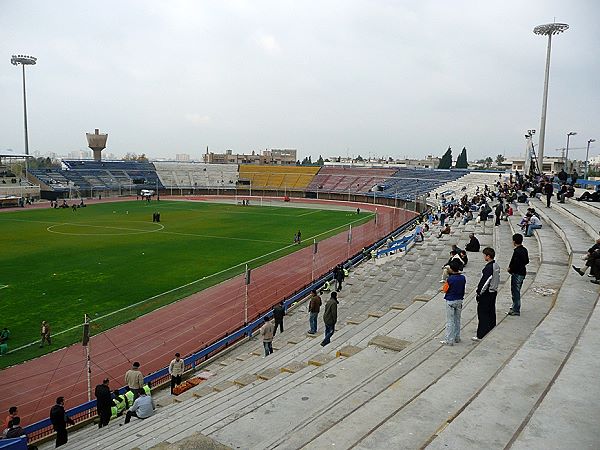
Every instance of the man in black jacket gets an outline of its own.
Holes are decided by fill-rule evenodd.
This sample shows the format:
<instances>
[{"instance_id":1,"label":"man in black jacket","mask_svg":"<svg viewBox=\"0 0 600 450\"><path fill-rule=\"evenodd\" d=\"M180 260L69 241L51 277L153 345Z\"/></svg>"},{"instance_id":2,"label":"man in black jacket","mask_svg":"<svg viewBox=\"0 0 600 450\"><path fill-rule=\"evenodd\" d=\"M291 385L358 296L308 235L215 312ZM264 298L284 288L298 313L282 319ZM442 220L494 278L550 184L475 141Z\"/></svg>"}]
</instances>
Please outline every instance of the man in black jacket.
<instances>
[{"instance_id":1,"label":"man in black jacket","mask_svg":"<svg viewBox=\"0 0 600 450\"><path fill-rule=\"evenodd\" d=\"M67 424L74 425L74 421L69 417L67 415L64 408L64 397L61 396L56 399L56 404L52 408L50 412L50 420L56 433L56 442L55 447L58 447L67 443L68 439Z\"/></svg>"},{"instance_id":2,"label":"man in black jacket","mask_svg":"<svg viewBox=\"0 0 600 450\"><path fill-rule=\"evenodd\" d=\"M523 234L517 233L512 236L514 249L512 257L507 270L511 275L511 292L513 305L506 314L513 316L520 316L521 298L521 288L526 275L526 266L529 262L528 253L527 249L522 245L523 239Z\"/></svg>"},{"instance_id":3,"label":"man in black jacket","mask_svg":"<svg viewBox=\"0 0 600 450\"><path fill-rule=\"evenodd\" d=\"M278 325L280 327L280 331L283 332L284 331L283 326L283 319L285 315L284 304L283 300L282 302L281 302L273 308L274 326L275 327L274 331L273 336L275 336L277 329Z\"/></svg>"},{"instance_id":4,"label":"man in black jacket","mask_svg":"<svg viewBox=\"0 0 600 450\"><path fill-rule=\"evenodd\" d=\"M498 287L500 279L500 269L498 265L495 261L495 250L487 246L483 251L484 259L487 264L483 269L481 278L477 288L477 308L478 322L477 335L471 339L475 341L479 341L496 326L496 311L495 306Z\"/></svg>"},{"instance_id":5,"label":"man in black jacket","mask_svg":"<svg viewBox=\"0 0 600 450\"><path fill-rule=\"evenodd\" d=\"M109 379L104 379L102 384L97 385L95 388L95 396L97 400L97 412L100 419L98 426L100 428L108 425L112 412L111 413L112 401L111 392L109 386Z\"/></svg>"},{"instance_id":6,"label":"man in black jacket","mask_svg":"<svg viewBox=\"0 0 600 450\"><path fill-rule=\"evenodd\" d=\"M465 250L469 252L479 252L480 250L480 243L479 241L474 234L475 233L470 233L469 237L470 239L469 243L465 246Z\"/></svg>"}]
</instances>

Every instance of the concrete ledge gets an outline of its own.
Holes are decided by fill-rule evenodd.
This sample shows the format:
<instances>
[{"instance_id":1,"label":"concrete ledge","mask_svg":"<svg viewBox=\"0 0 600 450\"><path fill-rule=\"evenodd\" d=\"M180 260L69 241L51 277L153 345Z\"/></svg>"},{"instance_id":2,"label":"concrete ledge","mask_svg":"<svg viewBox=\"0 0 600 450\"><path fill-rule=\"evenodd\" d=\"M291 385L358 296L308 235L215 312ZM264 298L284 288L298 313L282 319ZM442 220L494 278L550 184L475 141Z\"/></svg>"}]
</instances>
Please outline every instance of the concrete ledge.
<instances>
[{"instance_id":1,"label":"concrete ledge","mask_svg":"<svg viewBox=\"0 0 600 450\"><path fill-rule=\"evenodd\" d=\"M239 361L245 361L251 358L256 355L248 354L243 354L236 356L236 358L235 359Z\"/></svg>"},{"instance_id":2,"label":"concrete ledge","mask_svg":"<svg viewBox=\"0 0 600 450\"><path fill-rule=\"evenodd\" d=\"M302 338L298 337L290 337L287 342L294 345L297 344L303 340Z\"/></svg>"},{"instance_id":3,"label":"concrete ledge","mask_svg":"<svg viewBox=\"0 0 600 450\"><path fill-rule=\"evenodd\" d=\"M309 359L308 363L309 365L320 366L326 364L336 358L332 355L326 354L327 353L323 353L321 354L315 355L315 356L310 359Z\"/></svg>"},{"instance_id":4,"label":"concrete ledge","mask_svg":"<svg viewBox=\"0 0 600 450\"><path fill-rule=\"evenodd\" d=\"M407 341L390 337L388 336L379 335L369 341L369 345L377 346L378 347L395 351L401 351L408 347L411 343Z\"/></svg>"},{"instance_id":5,"label":"concrete ledge","mask_svg":"<svg viewBox=\"0 0 600 450\"><path fill-rule=\"evenodd\" d=\"M273 378L281 373L281 370L274 368L268 368L257 374L257 375L259 379L268 380L272 379Z\"/></svg>"},{"instance_id":6,"label":"concrete ledge","mask_svg":"<svg viewBox=\"0 0 600 450\"><path fill-rule=\"evenodd\" d=\"M380 311L370 311L372 312L368 312L368 317L373 317L378 318L382 317L385 313Z\"/></svg>"},{"instance_id":7,"label":"concrete ledge","mask_svg":"<svg viewBox=\"0 0 600 450\"><path fill-rule=\"evenodd\" d=\"M402 311L402 310L406 309L406 306L401 304L395 303L397 304L393 304L390 306L390 310L398 310Z\"/></svg>"},{"instance_id":8,"label":"concrete ledge","mask_svg":"<svg viewBox=\"0 0 600 450\"><path fill-rule=\"evenodd\" d=\"M221 392L233 386L237 386L232 382L227 380L223 381L221 381L221 382L213 386L213 390L219 392Z\"/></svg>"},{"instance_id":9,"label":"concrete ledge","mask_svg":"<svg viewBox=\"0 0 600 450\"><path fill-rule=\"evenodd\" d=\"M250 374L244 374L233 381L234 384L244 387L256 381L257 381L258 377L256 375Z\"/></svg>"},{"instance_id":10,"label":"concrete ledge","mask_svg":"<svg viewBox=\"0 0 600 450\"><path fill-rule=\"evenodd\" d=\"M346 324L351 325L357 325L361 324L364 320L365 319L357 318L349 318L346 320Z\"/></svg>"},{"instance_id":11,"label":"concrete ledge","mask_svg":"<svg viewBox=\"0 0 600 450\"><path fill-rule=\"evenodd\" d=\"M347 345L339 349L336 353L336 357L349 357L354 355L362 351L361 347L351 345Z\"/></svg>"},{"instance_id":12,"label":"concrete ledge","mask_svg":"<svg viewBox=\"0 0 600 450\"><path fill-rule=\"evenodd\" d=\"M430 301L432 297L428 295L418 295L413 298L413 302L426 302Z\"/></svg>"},{"instance_id":13,"label":"concrete ledge","mask_svg":"<svg viewBox=\"0 0 600 450\"><path fill-rule=\"evenodd\" d=\"M281 368L281 372L294 373L295 373L307 367L307 364L300 362L296 361L292 361Z\"/></svg>"},{"instance_id":14,"label":"concrete ledge","mask_svg":"<svg viewBox=\"0 0 600 450\"><path fill-rule=\"evenodd\" d=\"M212 450L231 450L231 447L226 446L200 433L194 433L193 435L183 439L174 443L163 442L154 446L149 450L189 450L193 449Z\"/></svg>"},{"instance_id":15,"label":"concrete ledge","mask_svg":"<svg viewBox=\"0 0 600 450\"><path fill-rule=\"evenodd\" d=\"M198 388L193 390L192 393L193 397L199 398L214 392L214 390L211 386L207 385L203 385Z\"/></svg>"}]
</instances>

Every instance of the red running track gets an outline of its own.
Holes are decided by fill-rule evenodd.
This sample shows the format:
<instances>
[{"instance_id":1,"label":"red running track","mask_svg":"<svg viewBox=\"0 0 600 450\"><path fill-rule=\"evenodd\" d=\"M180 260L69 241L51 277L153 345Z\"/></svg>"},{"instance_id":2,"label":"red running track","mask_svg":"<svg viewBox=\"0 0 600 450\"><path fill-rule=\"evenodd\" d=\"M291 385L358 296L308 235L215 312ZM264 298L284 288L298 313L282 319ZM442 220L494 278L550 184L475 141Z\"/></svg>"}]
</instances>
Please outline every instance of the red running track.
<instances>
[{"instance_id":1,"label":"red running track","mask_svg":"<svg viewBox=\"0 0 600 450\"><path fill-rule=\"evenodd\" d=\"M244 276L240 275L177 302L154 311L126 324L121 325L91 338L92 387L109 377L113 389L122 386L124 374L133 361L140 361L143 373L148 374L167 366L176 351L188 356L243 325L245 288ZM65 396L67 409L87 401L87 384L85 366L85 350L81 345L75 344L41 357L3 370L0 382L0 411L7 410L9 406L16 405L26 425L46 418L57 396ZM251 321L279 301L311 282L313 267L313 248L309 246L252 271L252 280L249 286L248 316ZM364 210L373 210L377 207L378 219L352 229L352 242L348 245L348 231L319 242L318 253L314 257L314 276L319 277L337 264L415 216L414 212L384 206L315 200L310 203L331 204L359 207ZM303 199L296 202L306 203L310 200ZM343 290L340 299L343 308Z\"/></svg>"}]
</instances>

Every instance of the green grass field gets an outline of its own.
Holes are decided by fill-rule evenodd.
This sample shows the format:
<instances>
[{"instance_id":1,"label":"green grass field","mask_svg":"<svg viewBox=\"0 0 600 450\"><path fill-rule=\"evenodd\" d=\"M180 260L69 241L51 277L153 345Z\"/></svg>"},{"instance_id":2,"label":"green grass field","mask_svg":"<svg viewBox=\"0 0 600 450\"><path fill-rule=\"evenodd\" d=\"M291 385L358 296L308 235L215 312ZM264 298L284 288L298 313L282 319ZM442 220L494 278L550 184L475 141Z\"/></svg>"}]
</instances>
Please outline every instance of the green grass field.
<instances>
[{"instance_id":1,"label":"green grass field","mask_svg":"<svg viewBox=\"0 0 600 450\"><path fill-rule=\"evenodd\" d=\"M39 339L40 320L49 320L54 336L52 350L80 340L81 327L59 334L81 323L85 312L94 319L136 303L142 303L93 323L94 334L134 318L243 272L243 263L252 260L249 267L257 267L299 249L291 244L296 230L301 229L305 245L310 245L313 235L320 240L343 231L351 222L355 225L369 220L372 215L304 208L283 208L171 201L152 202L134 201L96 204L74 212L70 209L44 209L0 213L0 328L7 326L11 331L10 350L26 345ZM0 368L46 353L50 348L39 349L37 343L0 358ZM161 224L152 223L152 214L157 208L161 214ZM195 281L203 280L164 295L160 294Z\"/></svg>"}]
</instances>

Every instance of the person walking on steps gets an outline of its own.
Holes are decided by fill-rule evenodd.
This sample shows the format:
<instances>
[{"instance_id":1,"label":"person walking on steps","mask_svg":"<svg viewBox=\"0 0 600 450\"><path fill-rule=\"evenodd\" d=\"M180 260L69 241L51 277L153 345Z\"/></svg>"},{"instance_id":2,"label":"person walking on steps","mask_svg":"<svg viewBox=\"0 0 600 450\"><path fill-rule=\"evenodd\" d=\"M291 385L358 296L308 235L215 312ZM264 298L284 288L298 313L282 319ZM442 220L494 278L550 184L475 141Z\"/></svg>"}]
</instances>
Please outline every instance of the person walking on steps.
<instances>
[{"instance_id":1,"label":"person walking on steps","mask_svg":"<svg viewBox=\"0 0 600 450\"><path fill-rule=\"evenodd\" d=\"M112 399L111 392L109 386L109 378L104 379L102 384L97 385L95 388L95 395L97 403L97 410L99 418L98 429L108 425L109 423L112 412L111 410L112 406Z\"/></svg>"},{"instance_id":2,"label":"person walking on steps","mask_svg":"<svg viewBox=\"0 0 600 450\"><path fill-rule=\"evenodd\" d=\"M517 233L512 236L514 251L507 270L511 277L511 286L512 306L507 313L507 315L514 316L520 316L521 304L521 288L526 275L526 267L529 263L528 250L522 245L523 241L523 234Z\"/></svg>"}]
</instances>

